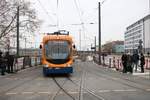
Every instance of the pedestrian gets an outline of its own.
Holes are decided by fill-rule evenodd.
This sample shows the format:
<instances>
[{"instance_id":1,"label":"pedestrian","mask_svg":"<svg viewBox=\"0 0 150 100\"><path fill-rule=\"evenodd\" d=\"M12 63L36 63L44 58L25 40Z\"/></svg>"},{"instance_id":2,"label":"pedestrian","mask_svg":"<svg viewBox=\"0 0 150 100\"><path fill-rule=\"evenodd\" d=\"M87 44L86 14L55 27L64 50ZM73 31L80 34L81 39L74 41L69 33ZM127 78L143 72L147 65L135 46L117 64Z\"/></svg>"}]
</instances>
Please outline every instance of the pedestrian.
<instances>
[{"instance_id":1,"label":"pedestrian","mask_svg":"<svg viewBox=\"0 0 150 100\"><path fill-rule=\"evenodd\" d=\"M7 69L7 73L10 73L10 59L9 52L6 52L5 57L5 59L7 59L6 67Z\"/></svg>"},{"instance_id":2,"label":"pedestrian","mask_svg":"<svg viewBox=\"0 0 150 100\"><path fill-rule=\"evenodd\" d=\"M137 68L139 60L139 56L138 53L134 53L132 56L132 60L133 62L132 67L135 68L135 72L137 72Z\"/></svg>"},{"instance_id":3,"label":"pedestrian","mask_svg":"<svg viewBox=\"0 0 150 100\"><path fill-rule=\"evenodd\" d=\"M142 52L141 54L140 61L141 73L144 73L144 68L145 62L145 58Z\"/></svg>"},{"instance_id":4,"label":"pedestrian","mask_svg":"<svg viewBox=\"0 0 150 100\"><path fill-rule=\"evenodd\" d=\"M14 59L13 55L10 55L9 52L6 52L7 65L7 69L8 73L13 73L13 67Z\"/></svg>"},{"instance_id":5,"label":"pedestrian","mask_svg":"<svg viewBox=\"0 0 150 100\"><path fill-rule=\"evenodd\" d=\"M12 55L10 55L10 72L13 73L13 69L14 61L14 56Z\"/></svg>"},{"instance_id":6,"label":"pedestrian","mask_svg":"<svg viewBox=\"0 0 150 100\"><path fill-rule=\"evenodd\" d=\"M102 55L103 65L105 65L105 54L103 53Z\"/></svg>"},{"instance_id":7,"label":"pedestrian","mask_svg":"<svg viewBox=\"0 0 150 100\"><path fill-rule=\"evenodd\" d=\"M126 53L124 53L121 58L123 66L123 73L126 73L127 71L127 57Z\"/></svg>"},{"instance_id":8,"label":"pedestrian","mask_svg":"<svg viewBox=\"0 0 150 100\"><path fill-rule=\"evenodd\" d=\"M5 75L6 65L5 66L6 62L6 58L5 60L4 57L1 55L3 54L0 50L0 65L1 71L1 75Z\"/></svg>"},{"instance_id":9,"label":"pedestrian","mask_svg":"<svg viewBox=\"0 0 150 100\"><path fill-rule=\"evenodd\" d=\"M132 64L133 62L132 57L129 53L127 56L127 72L133 73Z\"/></svg>"}]
</instances>

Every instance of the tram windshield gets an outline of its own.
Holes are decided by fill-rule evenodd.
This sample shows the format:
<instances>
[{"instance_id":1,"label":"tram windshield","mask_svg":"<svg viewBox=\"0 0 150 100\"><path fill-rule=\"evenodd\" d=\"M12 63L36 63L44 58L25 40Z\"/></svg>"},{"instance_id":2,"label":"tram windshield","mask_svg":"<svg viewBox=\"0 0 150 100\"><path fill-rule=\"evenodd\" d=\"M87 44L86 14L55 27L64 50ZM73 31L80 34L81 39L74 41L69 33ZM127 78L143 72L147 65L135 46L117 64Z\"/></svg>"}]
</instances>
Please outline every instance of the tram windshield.
<instances>
[{"instance_id":1,"label":"tram windshield","mask_svg":"<svg viewBox=\"0 0 150 100\"><path fill-rule=\"evenodd\" d=\"M48 41L45 45L45 54L48 60L49 59L53 59L51 60L60 59L67 59L70 53L70 50L68 41Z\"/></svg>"}]
</instances>

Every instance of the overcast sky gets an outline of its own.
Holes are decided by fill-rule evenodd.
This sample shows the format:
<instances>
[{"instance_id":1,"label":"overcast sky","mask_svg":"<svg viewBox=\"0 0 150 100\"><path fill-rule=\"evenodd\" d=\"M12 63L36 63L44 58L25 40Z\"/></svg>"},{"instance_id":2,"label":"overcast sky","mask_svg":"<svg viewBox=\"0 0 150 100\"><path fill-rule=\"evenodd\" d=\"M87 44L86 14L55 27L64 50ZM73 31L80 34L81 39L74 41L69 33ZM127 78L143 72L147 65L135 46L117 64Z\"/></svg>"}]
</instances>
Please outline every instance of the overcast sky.
<instances>
[{"instance_id":1,"label":"overcast sky","mask_svg":"<svg viewBox=\"0 0 150 100\"><path fill-rule=\"evenodd\" d=\"M58 0L58 4L56 0L32 0L33 4L33 6L36 10L40 19L44 21L43 22L41 29L37 33L37 41L41 41L42 34L39 35L39 33L53 32L58 30L59 29L64 29L70 31L70 33L73 37L76 45L78 49L79 47L79 30L81 30L82 46L81 44L83 50L84 49L85 50L91 46L91 42L94 46L94 36L97 36L97 40L98 38L98 23L97 25L98 19L98 2L104 0ZM126 29L126 27L138 20L149 14L149 0L106 0L101 6L102 26L102 44L103 44L108 41L119 40L124 40L124 33ZM79 24L83 21L84 25L70 25L73 24ZM52 25L57 25L58 22L59 27L52 27ZM94 24L89 24L91 23L96 23Z\"/></svg>"}]
</instances>

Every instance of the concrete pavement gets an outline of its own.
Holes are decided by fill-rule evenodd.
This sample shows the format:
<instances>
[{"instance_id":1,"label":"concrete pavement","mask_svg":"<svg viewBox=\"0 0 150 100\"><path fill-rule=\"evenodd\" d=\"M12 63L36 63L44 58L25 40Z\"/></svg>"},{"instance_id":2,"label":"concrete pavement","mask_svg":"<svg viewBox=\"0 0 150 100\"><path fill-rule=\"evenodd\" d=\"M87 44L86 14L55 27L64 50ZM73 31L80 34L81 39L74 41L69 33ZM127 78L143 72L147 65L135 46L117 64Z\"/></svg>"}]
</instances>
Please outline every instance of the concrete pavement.
<instances>
[{"instance_id":1,"label":"concrete pavement","mask_svg":"<svg viewBox=\"0 0 150 100\"><path fill-rule=\"evenodd\" d=\"M44 77L42 73L42 67L33 67L30 69L19 72L17 74L9 75L4 76L0 77L0 100L149 100L150 96L150 80L145 78L138 77L137 75L128 74L124 74L105 67L104 66L100 66L91 61L92 60L83 62L77 59L74 65L74 73L69 76L67 75L58 75L54 76ZM58 83L57 85L53 78L55 78ZM59 83L60 87L58 85Z\"/></svg>"}]
</instances>

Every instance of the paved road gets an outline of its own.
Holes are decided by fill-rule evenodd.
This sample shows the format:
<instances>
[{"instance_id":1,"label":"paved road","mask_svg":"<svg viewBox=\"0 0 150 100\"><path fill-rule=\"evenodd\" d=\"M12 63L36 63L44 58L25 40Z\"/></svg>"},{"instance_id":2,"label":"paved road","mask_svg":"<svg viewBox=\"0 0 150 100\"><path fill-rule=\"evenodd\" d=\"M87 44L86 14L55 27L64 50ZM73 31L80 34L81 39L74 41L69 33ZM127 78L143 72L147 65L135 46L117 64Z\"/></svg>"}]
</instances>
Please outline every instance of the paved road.
<instances>
[{"instance_id":1,"label":"paved road","mask_svg":"<svg viewBox=\"0 0 150 100\"><path fill-rule=\"evenodd\" d=\"M42 74L42 69L39 65L39 67L33 67L29 69L22 71L17 74L8 75L4 76L0 76L0 100L150 100L150 80L145 78L135 76L131 74L124 74L102 67L99 66L92 62L82 62L79 60L75 62L74 73L71 75L67 75L59 76L61 75L45 77Z\"/></svg>"}]
</instances>

